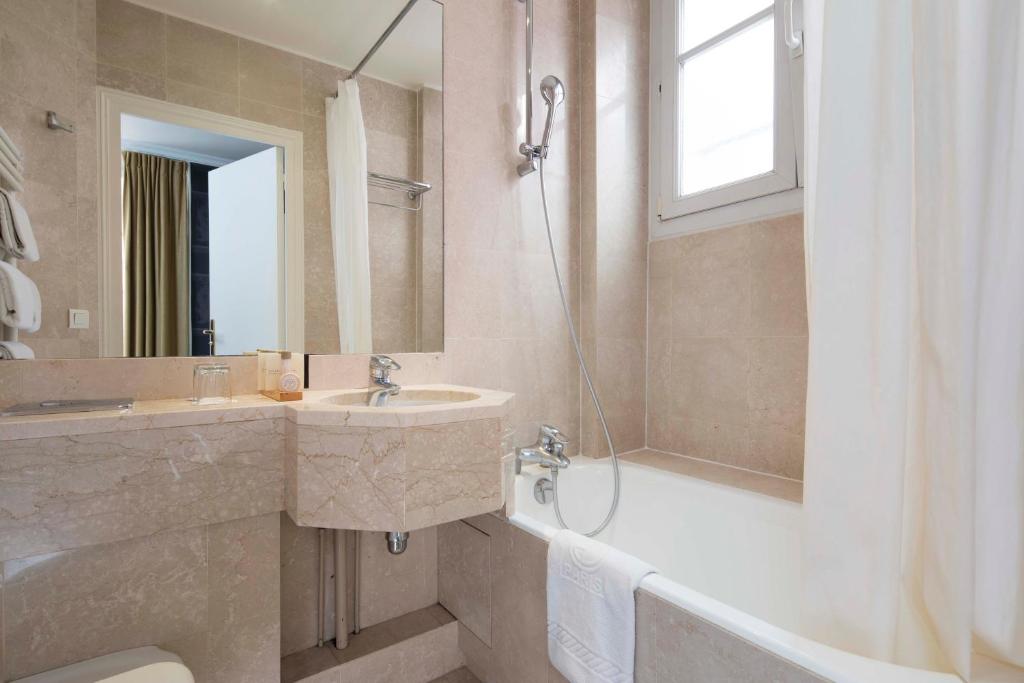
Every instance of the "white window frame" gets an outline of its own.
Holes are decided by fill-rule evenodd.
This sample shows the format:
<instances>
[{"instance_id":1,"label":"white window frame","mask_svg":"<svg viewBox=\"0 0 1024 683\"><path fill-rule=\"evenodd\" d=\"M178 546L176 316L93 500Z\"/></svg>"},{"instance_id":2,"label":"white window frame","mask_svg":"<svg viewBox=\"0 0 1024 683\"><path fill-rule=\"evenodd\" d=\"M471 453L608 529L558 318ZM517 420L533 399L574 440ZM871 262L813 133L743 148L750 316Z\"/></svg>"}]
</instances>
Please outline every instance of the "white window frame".
<instances>
[{"instance_id":1,"label":"white window frame","mask_svg":"<svg viewBox=\"0 0 1024 683\"><path fill-rule=\"evenodd\" d=\"M787 17L787 11L796 11L791 0L775 0L773 5L716 35L684 53L679 49L680 14L684 0L653 0L651 16L651 176L651 239L710 229L794 212L802 209L803 89L802 40L798 49L792 46L801 36L785 36L790 24L800 25L799 16ZM679 98L678 90L680 54L693 55L723 41L769 16L773 14L775 35L774 169L763 174L685 196L679 195Z\"/></svg>"}]
</instances>

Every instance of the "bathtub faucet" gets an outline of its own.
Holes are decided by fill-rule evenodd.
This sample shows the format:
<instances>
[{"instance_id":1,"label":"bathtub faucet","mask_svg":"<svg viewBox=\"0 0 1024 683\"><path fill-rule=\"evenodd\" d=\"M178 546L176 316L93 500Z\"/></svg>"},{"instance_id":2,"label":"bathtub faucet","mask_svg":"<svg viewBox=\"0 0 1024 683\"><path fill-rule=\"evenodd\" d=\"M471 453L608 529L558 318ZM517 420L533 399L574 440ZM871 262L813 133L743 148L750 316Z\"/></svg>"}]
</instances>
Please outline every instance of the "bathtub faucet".
<instances>
[{"instance_id":1,"label":"bathtub faucet","mask_svg":"<svg viewBox=\"0 0 1024 683\"><path fill-rule=\"evenodd\" d=\"M537 463L543 467L561 469L570 466L570 460L564 453L564 448L570 442L556 427L549 425L541 425L537 442L529 447L516 447L516 473L520 474L523 463Z\"/></svg>"}]
</instances>

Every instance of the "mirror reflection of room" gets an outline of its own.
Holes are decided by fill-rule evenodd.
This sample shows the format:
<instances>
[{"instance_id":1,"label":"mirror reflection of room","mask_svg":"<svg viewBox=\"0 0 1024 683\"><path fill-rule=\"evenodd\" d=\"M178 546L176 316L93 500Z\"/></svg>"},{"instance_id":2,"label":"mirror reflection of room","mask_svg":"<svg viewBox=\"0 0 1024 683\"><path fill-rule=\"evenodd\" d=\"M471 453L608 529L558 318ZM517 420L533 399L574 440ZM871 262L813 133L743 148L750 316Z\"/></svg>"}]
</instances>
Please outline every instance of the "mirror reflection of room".
<instances>
[{"instance_id":1,"label":"mirror reflection of room","mask_svg":"<svg viewBox=\"0 0 1024 683\"><path fill-rule=\"evenodd\" d=\"M283 151L278 147L138 117L122 116L122 219L124 266L124 355L132 357L233 355L257 348L276 348L284 344L284 322L279 315L279 293L283 276L277 257L284 250Z\"/></svg>"},{"instance_id":2,"label":"mirror reflection of room","mask_svg":"<svg viewBox=\"0 0 1024 683\"><path fill-rule=\"evenodd\" d=\"M59 358L239 355L266 348L308 353L384 353L441 351L443 338L442 5L434 1L314 0L300 10L286 2L254 5L246 0L97 0L95 33L82 36L95 60L95 69L72 68L74 91L88 94L55 103L50 128L28 93L13 92L0 126L13 141L43 136L48 173L33 173L29 187L10 192L26 211L38 259L9 256L4 263L27 283L22 315L2 330L16 357ZM47 197L70 197L66 220L54 220ZM17 160L30 170L38 159ZM40 144L23 145L33 154Z\"/></svg>"}]
</instances>

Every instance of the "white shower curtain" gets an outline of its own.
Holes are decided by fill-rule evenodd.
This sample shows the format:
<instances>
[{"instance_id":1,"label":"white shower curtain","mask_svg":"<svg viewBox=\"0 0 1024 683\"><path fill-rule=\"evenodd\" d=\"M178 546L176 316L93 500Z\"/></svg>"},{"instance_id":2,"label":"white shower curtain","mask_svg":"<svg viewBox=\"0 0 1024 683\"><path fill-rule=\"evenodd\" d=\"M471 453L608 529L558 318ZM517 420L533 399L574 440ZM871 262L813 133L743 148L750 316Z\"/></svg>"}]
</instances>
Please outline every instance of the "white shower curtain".
<instances>
[{"instance_id":1,"label":"white shower curtain","mask_svg":"<svg viewBox=\"0 0 1024 683\"><path fill-rule=\"evenodd\" d=\"M804 627L810 636L868 656L921 666L951 668L970 681L973 666L994 659L1024 667L1024 17L1018 0L955 2L928 0L807 0L807 205L806 216L810 334L804 509Z\"/></svg>"},{"instance_id":2,"label":"white shower curtain","mask_svg":"<svg viewBox=\"0 0 1024 683\"><path fill-rule=\"evenodd\" d=\"M326 100L326 138L329 179L330 213L338 323L341 353L367 353L372 351L371 314L371 298L368 212L366 139L357 83L354 79L338 82L338 97Z\"/></svg>"}]
</instances>

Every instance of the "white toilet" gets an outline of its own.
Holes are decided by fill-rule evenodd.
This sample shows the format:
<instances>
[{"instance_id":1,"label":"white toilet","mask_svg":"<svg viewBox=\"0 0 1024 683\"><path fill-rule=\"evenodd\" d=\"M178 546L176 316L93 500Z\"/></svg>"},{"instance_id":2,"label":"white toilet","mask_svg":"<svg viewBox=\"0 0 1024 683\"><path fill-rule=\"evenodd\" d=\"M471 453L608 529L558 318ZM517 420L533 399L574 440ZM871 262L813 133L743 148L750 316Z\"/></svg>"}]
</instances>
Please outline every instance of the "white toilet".
<instances>
[{"instance_id":1,"label":"white toilet","mask_svg":"<svg viewBox=\"0 0 1024 683\"><path fill-rule=\"evenodd\" d=\"M178 656L153 646L146 646L110 654L20 679L12 683L194 683L194 677Z\"/></svg>"}]
</instances>

